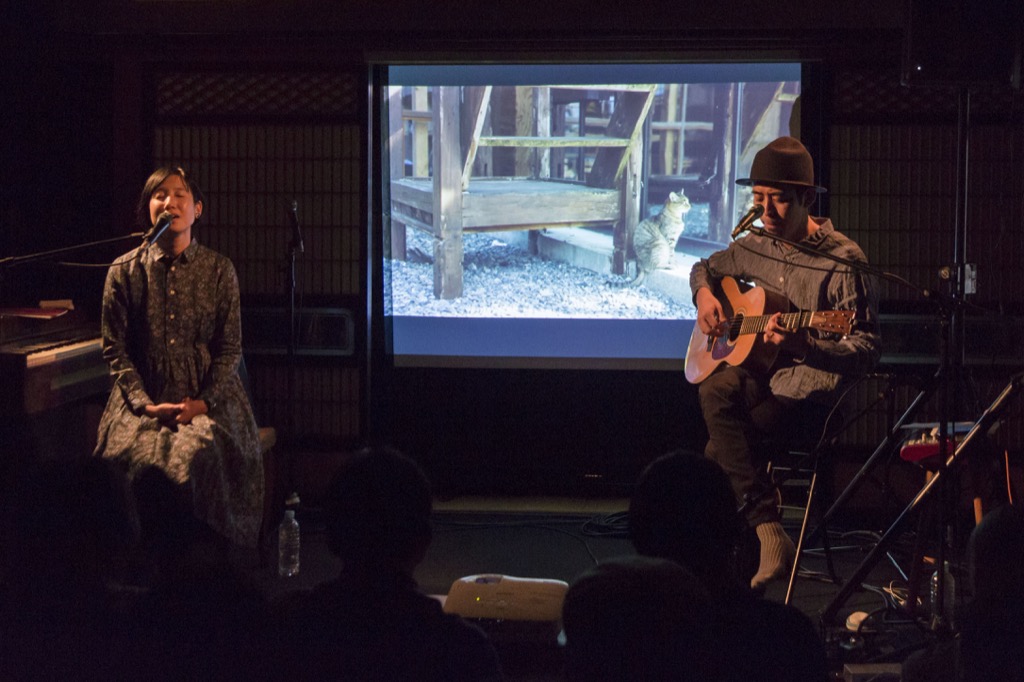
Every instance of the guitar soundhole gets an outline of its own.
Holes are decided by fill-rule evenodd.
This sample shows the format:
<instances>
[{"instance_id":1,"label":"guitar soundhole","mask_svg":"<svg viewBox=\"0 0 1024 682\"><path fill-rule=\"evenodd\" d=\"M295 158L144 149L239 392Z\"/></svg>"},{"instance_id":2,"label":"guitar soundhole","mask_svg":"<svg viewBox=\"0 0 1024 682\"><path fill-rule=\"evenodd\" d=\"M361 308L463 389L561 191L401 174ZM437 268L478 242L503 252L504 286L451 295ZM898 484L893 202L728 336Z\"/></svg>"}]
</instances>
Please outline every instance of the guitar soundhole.
<instances>
[{"instance_id":1,"label":"guitar soundhole","mask_svg":"<svg viewBox=\"0 0 1024 682\"><path fill-rule=\"evenodd\" d=\"M739 335L742 327L743 318L743 314L738 314L730 321L728 337L730 343L735 342Z\"/></svg>"}]
</instances>

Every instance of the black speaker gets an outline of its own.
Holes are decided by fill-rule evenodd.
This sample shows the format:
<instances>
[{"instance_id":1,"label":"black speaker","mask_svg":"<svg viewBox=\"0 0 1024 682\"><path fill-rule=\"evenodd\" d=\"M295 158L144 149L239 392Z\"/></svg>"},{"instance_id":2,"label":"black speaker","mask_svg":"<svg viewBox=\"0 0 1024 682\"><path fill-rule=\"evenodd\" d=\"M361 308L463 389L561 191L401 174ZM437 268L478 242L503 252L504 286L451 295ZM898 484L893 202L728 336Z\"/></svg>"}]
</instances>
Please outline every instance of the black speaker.
<instances>
[{"instance_id":1,"label":"black speaker","mask_svg":"<svg viewBox=\"0 0 1024 682\"><path fill-rule=\"evenodd\" d=\"M1021 86L1022 25L1020 0L904 0L905 24L901 80L904 85L946 85L1012 87L1019 90Z\"/></svg>"}]
</instances>

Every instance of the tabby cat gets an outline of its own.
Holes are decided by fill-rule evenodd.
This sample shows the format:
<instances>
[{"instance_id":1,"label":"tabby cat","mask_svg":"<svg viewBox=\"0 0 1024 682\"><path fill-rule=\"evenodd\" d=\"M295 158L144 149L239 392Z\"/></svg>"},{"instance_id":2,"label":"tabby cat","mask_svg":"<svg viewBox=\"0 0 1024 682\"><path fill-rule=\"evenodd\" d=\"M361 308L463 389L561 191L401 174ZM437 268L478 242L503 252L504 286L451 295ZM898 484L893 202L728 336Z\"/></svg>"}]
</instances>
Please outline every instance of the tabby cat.
<instances>
[{"instance_id":1,"label":"tabby cat","mask_svg":"<svg viewBox=\"0 0 1024 682\"><path fill-rule=\"evenodd\" d=\"M691 203L682 190L678 193L671 191L661 211L656 215L645 219L638 224L633 234L633 245L636 256L637 275L628 285L636 287L643 283L649 273L657 269L671 267L673 255L678 241L685 227L684 218L691 208Z\"/></svg>"}]
</instances>

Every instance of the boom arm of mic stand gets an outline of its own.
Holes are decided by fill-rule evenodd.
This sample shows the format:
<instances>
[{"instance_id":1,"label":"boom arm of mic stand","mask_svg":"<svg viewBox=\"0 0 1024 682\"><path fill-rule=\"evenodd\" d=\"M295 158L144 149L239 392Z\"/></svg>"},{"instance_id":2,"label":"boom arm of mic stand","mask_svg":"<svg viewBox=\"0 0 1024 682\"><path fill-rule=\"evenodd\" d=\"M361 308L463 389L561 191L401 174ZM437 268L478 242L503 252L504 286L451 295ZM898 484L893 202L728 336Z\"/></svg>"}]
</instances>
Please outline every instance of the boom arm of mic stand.
<instances>
[{"instance_id":1,"label":"boom arm of mic stand","mask_svg":"<svg viewBox=\"0 0 1024 682\"><path fill-rule=\"evenodd\" d=\"M26 255L0 258L0 269L14 266L47 258L96 246L123 241L128 239L143 237L145 233L141 232L137 232L126 235L102 240L94 241Z\"/></svg>"},{"instance_id":2,"label":"boom arm of mic stand","mask_svg":"<svg viewBox=\"0 0 1024 682\"><path fill-rule=\"evenodd\" d=\"M891 281L921 293L921 288L896 275L871 266L864 262L856 261L815 249L799 242L768 233L765 229L751 226L747 232L793 247L805 253L825 258L839 264L847 266L857 271Z\"/></svg>"},{"instance_id":3,"label":"boom arm of mic stand","mask_svg":"<svg viewBox=\"0 0 1024 682\"><path fill-rule=\"evenodd\" d=\"M12 256L0 258L0 284L3 284L7 268L31 262L43 260L55 256L105 244L123 241L132 238L138 238L144 236L142 231L118 237L90 242L19 256Z\"/></svg>"}]
</instances>

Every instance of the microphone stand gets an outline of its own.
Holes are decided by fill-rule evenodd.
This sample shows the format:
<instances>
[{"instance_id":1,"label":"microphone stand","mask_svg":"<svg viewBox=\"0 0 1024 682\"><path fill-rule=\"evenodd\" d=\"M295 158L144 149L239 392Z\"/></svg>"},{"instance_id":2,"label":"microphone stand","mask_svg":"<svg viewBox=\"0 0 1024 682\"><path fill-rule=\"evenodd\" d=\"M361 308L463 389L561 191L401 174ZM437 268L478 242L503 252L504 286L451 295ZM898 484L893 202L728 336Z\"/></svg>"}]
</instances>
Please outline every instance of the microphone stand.
<instances>
[{"instance_id":1,"label":"microphone stand","mask_svg":"<svg viewBox=\"0 0 1024 682\"><path fill-rule=\"evenodd\" d=\"M969 90L962 86L959 99L957 176L958 186L956 224L957 228L954 241L954 265L940 269L941 278L950 282L952 294L938 297L941 317L940 366L932 386L925 389L928 394L940 387L938 437L940 466L881 537L848 581L821 613L821 623L826 626L833 621L838 611L885 552L903 523L934 490L938 490L940 530L945 531L947 495L945 481L947 476L978 435L986 433L1005 408L1010 398L1024 387L1024 373L1014 376L959 443L953 443L949 433L951 420L953 384L962 382L964 296L966 292L966 266L963 260L966 243L967 164L969 140L969 119L970 101ZM931 630L941 633L948 633L950 625L944 617L944 562L947 539L943 531L939 541L936 564L938 582L931 623ZM915 566L906 603L908 612L913 615L916 607L920 562L915 555ZM925 392L910 407L916 408Z\"/></svg>"},{"instance_id":2,"label":"microphone stand","mask_svg":"<svg viewBox=\"0 0 1024 682\"><path fill-rule=\"evenodd\" d=\"M300 226L297 214L297 201L293 200L290 209L290 219L293 227L292 238L288 248L289 258L289 301L288 305L289 319L289 331L287 353L288 374L287 381L289 406L288 413L289 436L293 443L296 436L295 396L297 347L298 337L298 320L296 306L296 263L297 255L304 252L304 245ZM286 461L286 477L290 486L292 479L291 463L289 457Z\"/></svg>"}]
</instances>

